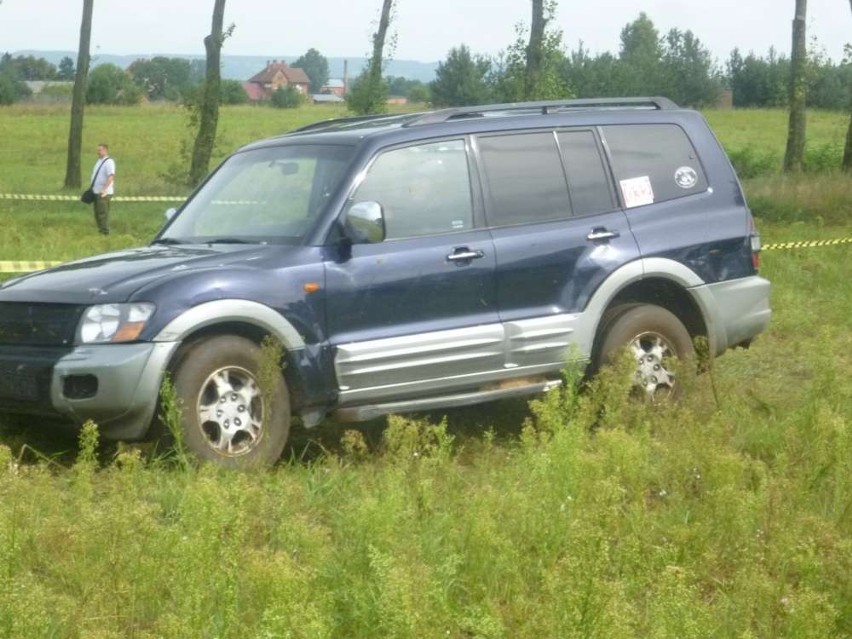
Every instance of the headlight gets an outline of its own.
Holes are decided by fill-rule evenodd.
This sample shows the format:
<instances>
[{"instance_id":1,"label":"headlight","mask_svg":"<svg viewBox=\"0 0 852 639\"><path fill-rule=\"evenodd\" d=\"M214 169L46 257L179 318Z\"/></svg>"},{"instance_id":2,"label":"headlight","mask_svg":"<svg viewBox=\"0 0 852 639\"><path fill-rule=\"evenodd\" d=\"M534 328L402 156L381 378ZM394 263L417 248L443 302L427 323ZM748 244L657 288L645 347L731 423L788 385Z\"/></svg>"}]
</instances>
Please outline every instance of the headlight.
<instances>
[{"instance_id":1,"label":"headlight","mask_svg":"<svg viewBox=\"0 0 852 639\"><path fill-rule=\"evenodd\" d=\"M78 329L78 343L90 343L127 342L136 340L142 331L147 321L156 309L153 303L133 303L131 304L106 304L93 306L87 309L83 316Z\"/></svg>"}]
</instances>

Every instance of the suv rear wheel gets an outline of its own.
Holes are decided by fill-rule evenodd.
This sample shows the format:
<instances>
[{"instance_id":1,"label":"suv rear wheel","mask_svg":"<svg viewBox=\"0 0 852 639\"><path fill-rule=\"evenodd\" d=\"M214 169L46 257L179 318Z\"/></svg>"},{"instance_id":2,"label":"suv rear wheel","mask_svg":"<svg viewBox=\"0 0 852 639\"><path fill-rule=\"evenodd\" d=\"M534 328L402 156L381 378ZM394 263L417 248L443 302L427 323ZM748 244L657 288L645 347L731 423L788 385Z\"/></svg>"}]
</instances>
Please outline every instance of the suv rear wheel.
<instances>
[{"instance_id":1,"label":"suv rear wheel","mask_svg":"<svg viewBox=\"0 0 852 639\"><path fill-rule=\"evenodd\" d=\"M179 359L174 372L174 384L177 395L182 404L181 423L186 445L198 458L233 467L267 466L275 463L281 455L289 433L290 414L289 397L283 377L278 375L271 389L262 388L259 377L262 356L260 347L250 340L235 336L216 336L201 340L191 345Z\"/></svg>"},{"instance_id":2,"label":"suv rear wheel","mask_svg":"<svg viewBox=\"0 0 852 639\"><path fill-rule=\"evenodd\" d=\"M606 323L595 366L596 370L613 359L625 347L636 360L634 387L648 397L673 394L677 392L674 368L674 360L692 358L695 352L690 334L676 316L662 307L648 304L637 304L617 308L609 315L611 319Z\"/></svg>"}]
</instances>

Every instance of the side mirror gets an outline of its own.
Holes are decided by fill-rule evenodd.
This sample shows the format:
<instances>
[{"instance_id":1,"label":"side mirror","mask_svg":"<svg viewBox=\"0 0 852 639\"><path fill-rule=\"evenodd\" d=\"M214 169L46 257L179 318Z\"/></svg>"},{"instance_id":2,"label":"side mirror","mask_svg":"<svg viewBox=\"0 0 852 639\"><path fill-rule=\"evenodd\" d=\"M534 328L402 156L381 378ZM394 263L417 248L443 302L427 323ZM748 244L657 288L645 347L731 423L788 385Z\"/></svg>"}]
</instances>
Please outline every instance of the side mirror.
<instances>
[{"instance_id":1,"label":"side mirror","mask_svg":"<svg viewBox=\"0 0 852 639\"><path fill-rule=\"evenodd\" d=\"M177 212L177 208L173 207L168 209L167 209L164 214L166 221L170 221L174 216Z\"/></svg>"},{"instance_id":2,"label":"side mirror","mask_svg":"<svg viewBox=\"0 0 852 639\"><path fill-rule=\"evenodd\" d=\"M346 233L353 243L379 243L385 240L386 234L384 215L383 209L379 203L374 201L365 201L352 204L346 213L345 224Z\"/></svg>"}]
</instances>

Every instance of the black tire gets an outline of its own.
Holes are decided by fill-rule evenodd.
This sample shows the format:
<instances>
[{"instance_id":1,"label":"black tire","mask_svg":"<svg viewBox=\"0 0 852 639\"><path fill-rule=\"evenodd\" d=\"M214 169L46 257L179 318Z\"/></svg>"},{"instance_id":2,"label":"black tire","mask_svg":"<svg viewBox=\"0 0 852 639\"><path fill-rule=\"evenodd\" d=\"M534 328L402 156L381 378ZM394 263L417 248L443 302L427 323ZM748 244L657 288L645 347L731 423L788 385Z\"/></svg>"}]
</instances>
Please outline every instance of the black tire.
<instances>
[{"instance_id":1,"label":"black tire","mask_svg":"<svg viewBox=\"0 0 852 639\"><path fill-rule=\"evenodd\" d=\"M638 304L615 308L602 325L603 333L594 363L594 371L611 361L626 347L636 356L637 362L635 386L647 396L676 394L678 390L674 373L667 363L674 359L688 359L694 357L695 353L691 336L680 320L673 314L662 307L646 304Z\"/></svg>"},{"instance_id":2,"label":"black tire","mask_svg":"<svg viewBox=\"0 0 852 639\"><path fill-rule=\"evenodd\" d=\"M257 377L261 366L261 348L246 338L226 335L206 338L191 344L180 354L173 371L174 388L181 403L181 423L186 447L200 459L210 461L226 467L243 468L273 465L280 457L289 435L290 417L289 393L282 375L274 381L275 388L261 390Z\"/></svg>"}]
</instances>

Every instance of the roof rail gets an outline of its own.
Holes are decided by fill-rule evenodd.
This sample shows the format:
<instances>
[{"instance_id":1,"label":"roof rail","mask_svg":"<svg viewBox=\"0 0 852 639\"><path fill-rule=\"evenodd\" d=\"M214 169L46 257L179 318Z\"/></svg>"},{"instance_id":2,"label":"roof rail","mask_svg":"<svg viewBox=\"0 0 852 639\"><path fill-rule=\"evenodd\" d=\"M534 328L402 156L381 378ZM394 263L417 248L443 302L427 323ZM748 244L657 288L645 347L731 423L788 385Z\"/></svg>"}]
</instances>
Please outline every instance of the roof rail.
<instances>
[{"instance_id":1,"label":"roof rail","mask_svg":"<svg viewBox=\"0 0 852 639\"><path fill-rule=\"evenodd\" d=\"M343 125L354 124L375 120L398 117L398 115L380 114L375 114L371 115L349 116L323 120L309 124L289 132L290 133L296 133L312 131L318 131L327 128Z\"/></svg>"},{"instance_id":2,"label":"roof rail","mask_svg":"<svg viewBox=\"0 0 852 639\"><path fill-rule=\"evenodd\" d=\"M664 97L627 97L619 98L571 99L564 100L508 103L466 107L456 107L439 110L424 114L405 123L406 127L411 126L444 122L455 119L485 116L547 114L579 110L610 109L619 109L623 108L636 109L668 110L680 108L674 102Z\"/></svg>"}]
</instances>

